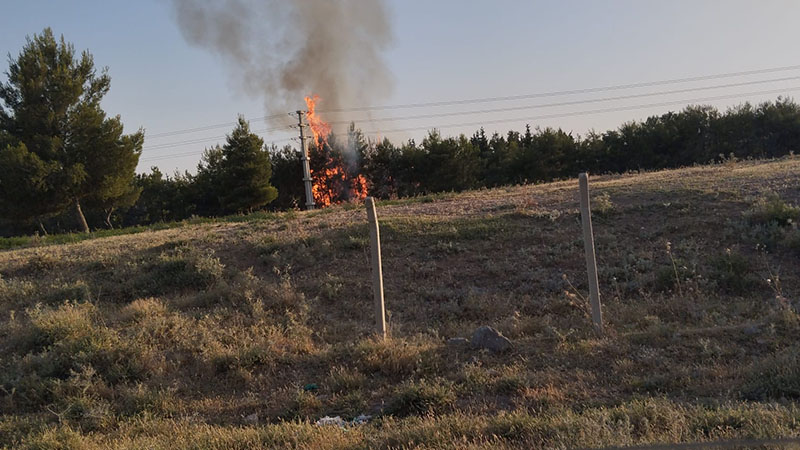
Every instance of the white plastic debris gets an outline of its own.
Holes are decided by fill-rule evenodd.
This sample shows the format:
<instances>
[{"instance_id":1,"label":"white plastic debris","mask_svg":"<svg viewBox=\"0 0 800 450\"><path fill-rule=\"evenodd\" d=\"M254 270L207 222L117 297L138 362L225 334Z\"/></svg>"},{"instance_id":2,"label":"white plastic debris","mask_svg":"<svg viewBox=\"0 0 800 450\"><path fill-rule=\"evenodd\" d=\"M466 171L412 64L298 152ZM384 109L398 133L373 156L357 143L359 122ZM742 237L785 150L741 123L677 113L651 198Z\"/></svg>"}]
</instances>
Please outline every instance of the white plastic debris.
<instances>
[{"instance_id":1,"label":"white plastic debris","mask_svg":"<svg viewBox=\"0 0 800 450\"><path fill-rule=\"evenodd\" d=\"M350 421L346 421L339 416L332 417L330 416L326 416L316 421L315 424L318 426L338 426L342 428L346 428L352 426L361 425L365 424L371 420L373 416L367 415L362 414Z\"/></svg>"},{"instance_id":2,"label":"white plastic debris","mask_svg":"<svg viewBox=\"0 0 800 450\"><path fill-rule=\"evenodd\" d=\"M367 415L361 414L350 422L352 426L353 425L361 425L366 423L370 421L372 417L371 415Z\"/></svg>"},{"instance_id":3,"label":"white plastic debris","mask_svg":"<svg viewBox=\"0 0 800 450\"><path fill-rule=\"evenodd\" d=\"M325 416L314 423L318 426L326 426L333 425L343 427L345 427L347 423L339 416L332 417L328 416Z\"/></svg>"}]
</instances>

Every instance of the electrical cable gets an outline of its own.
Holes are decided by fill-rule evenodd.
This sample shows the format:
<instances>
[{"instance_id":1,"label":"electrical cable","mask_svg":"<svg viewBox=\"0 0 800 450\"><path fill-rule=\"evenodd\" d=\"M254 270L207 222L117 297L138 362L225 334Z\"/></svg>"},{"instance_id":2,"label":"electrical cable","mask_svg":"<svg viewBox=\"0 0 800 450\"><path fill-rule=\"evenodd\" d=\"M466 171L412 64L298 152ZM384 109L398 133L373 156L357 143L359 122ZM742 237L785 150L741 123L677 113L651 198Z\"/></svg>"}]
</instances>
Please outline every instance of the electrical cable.
<instances>
[{"instance_id":1,"label":"electrical cable","mask_svg":"<svg viewBox=\"0 0 800 450\"><path fill-rule=\"evenodd\" d=\"M456 105L474 103L481 103L536 98L589 93L645 87L726 78L794 70L800 69L800 65L778 67L726 73L691 77L635 83L598 87L528 94L508 96L430 102L380 106L366 106L325 110L320 108L319 113L329 113L384 110L427 107Z\"/></svg>"},{"instance_id":2,"label":"electrical cable","mask_svg":"<svg viewBox=\"0 0 800 450\"><path fill-rule=\"evenodd\" d=\"M776 94L800 90L800 86L790 88L761 91L737 94L663 102L655 103L589 110L536 116L524 118L512 118L493 120L433 126L416 127L388 130L361 131L366 134L382 134L432 129L449 128L465 126L479 126L487 124L541 120L554 118L578 116L641 109L679 104L688 104L734 98L747 97L758 95Z\"/></svg>"},{"instance_id":3,"label":"electrical cable","mask_svg":"<svg viewBox=\"0 0 800 450\"><path fill-rule=\"evenodd\" d=\"M800 76L795 76L766 80L761 80L703 87L690 88L666 91L662 91L602 98L543 104L491 109L451 112L409 116L372 118L363 121L367 122L392 121L422 119L453 116L479 114L544 108L576 105L638 98L700 91L752 85L794 80L800 79ZM348 124L354 121L332 121L327 123L332 125L343 124Z\"/></svg>"}]
</instances>

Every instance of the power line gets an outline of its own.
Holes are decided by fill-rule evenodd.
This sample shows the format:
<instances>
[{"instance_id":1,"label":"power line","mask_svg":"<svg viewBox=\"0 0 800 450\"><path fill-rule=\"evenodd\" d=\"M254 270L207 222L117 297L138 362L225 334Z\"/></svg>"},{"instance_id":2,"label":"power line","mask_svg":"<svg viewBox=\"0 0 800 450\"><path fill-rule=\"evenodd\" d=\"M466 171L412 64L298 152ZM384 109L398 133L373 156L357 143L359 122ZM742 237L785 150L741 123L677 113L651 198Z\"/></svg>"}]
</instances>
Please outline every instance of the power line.
<instances>
[{"instance_id":1,"label":"power line","mask_svg":"<svg viewBox=\"0 0 800 450\"><path fill-rule=\"evenodd\" d=\"M159 144L153 146L145 147L143 151L176 147L178 146L202 143L227 138L226 134L221 136L216 136L205 138L200 138L191 140L181 141ZM254 130L253 133L267 133L272 132L292 129L292 126L287 126L285 127L275 128L260 130Z\"/></svg>"},{"instance_id":2,"label":"power line","mask_svg":"<svg viewBox=\"0 0 800 450\"><path fill-rule=\"evenodd\" d=\"M718 74L636 83L599 87L519 95L444 101L378 106L368 106L323 110L319 110L320 113L331 113L386 110L456 105L474 103L483 103L526 99L578 94L637 88L708 80L787 71L800 69L800 65L788 66Z\"/></svg>"},{"instance_id":3,"label":"power line","mask_svg":"<svg viewBox=\"0 0 800 450\"><path fill-rule=\"evenodd\" d=\"M365 120L364 122L394 121L432 118L464 115L481 114L522 110L576 105L629 99L700 91L769 83L794 80L800 79L800 76L794 76L765 80L760 80L711 86L645 93L601 98L544 104L477 110L451 112L395 117L389 117L373 118ZM354 121L332 121L327 123L334 125L339 124L348 124Z\"/></svg>"},{"instance_id":4,"label":"power line","mask_svg":"<svg viewBox=\"0 0 800 450\"><path fill-rule=\"evenodd\" d=\"M688 104L734 98L748 97L756 95L778 94L800 90L800 86L782 89L778 89L720 96L700 98L636 105L580 111L536 116L524 118L510 118L494 120L433 126L413 127L400 129L365 131L364 134L383 134L412 131L447 128L466 126L480 126L488 124L541 120L555 118L589 115L612 112L624 111L680 104Z\"/></svg>"},{"instance_id":5,"label":"power line","mask_svg":"<svg viewBox=\"0 0 800 450\"><path fill-rule=\"evenodd\" d=\"M197 155L201 155L202 152L198 153L198 150L188 152L162 155L141 159L140 162L145 162L165 160L179 157ZM283 142L291 140L295 138L287 138L285 139L269 141L272 143Z\"/></svg>"},{"instance_id":6,"label":"power line","mask_svg":"<svg viewBox=\"0 0 800 450\"><path fill-rule=\"evenodd\" d=\"M203 153L198 153L195 149L195 151L165 155L160 156L140 159L139 163L144 162L157 161L188 156L199 155Z\"/></svg>"},{"instance_id":7,"label":"power line","mask_svg":"<svg viewBox=\"0 0 800 450\"><path fill-rule=\"evenodd\" d=\"M199 127L180 130L170 131L148 135L147 137L151 139L191 133L226 127L235 126L237 122L224 122L226 123L213 124ZM247 121L268 120L283 117L285 114L275 114L275 115L252 118L246 118Z\"/></svg>"}]
</instances>

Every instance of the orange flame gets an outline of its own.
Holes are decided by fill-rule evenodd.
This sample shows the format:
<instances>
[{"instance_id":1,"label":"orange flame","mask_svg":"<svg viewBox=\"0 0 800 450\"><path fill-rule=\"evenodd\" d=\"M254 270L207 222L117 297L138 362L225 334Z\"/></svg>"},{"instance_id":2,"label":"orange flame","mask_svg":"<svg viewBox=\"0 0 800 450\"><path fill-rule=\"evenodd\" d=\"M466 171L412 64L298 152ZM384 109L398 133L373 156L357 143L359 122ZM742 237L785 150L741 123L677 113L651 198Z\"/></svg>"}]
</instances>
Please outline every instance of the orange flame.
<instances>
[{"instance_id":1,"label":"orange flame","mask_svg":"<svg viewBox=\"0 0 800 450\"><path fill-rule=\"evenodd\" d=\"M341 166L334 167L321 170L313 175L314 183L312 187L312 191L316 204L322 207L329 206L337 202L340 195L340 186L346 182L346 174Z\"/></svg>"},{"instance_id":2,"label":"orange flame","mask_svg":"<svg viewBox=\"0 0 800 450\"><path fill-rule=\"evenodd\" d=\"M313 182L312 191L315 203L320 207L324 207L347 200L364 200L368 193L368 186L366 178L362 175L358 174L354 176L342 165L341 159L332 157L332 149L328 143L328 138L331 132L331 126L321 118L316 110L317 105L321 98L317 95L304 97L308 108L306 115L308 122L316 143L316 151L321 152L324 157L323 167L318 170L311 170Z\"/></svg>"},{"instance_id":3,"label":"orange flame","mask_svg":"<svg viewBox=\"0 0 800 450\"><path fill-rule=\"evenodd\" d=\"M307 114L306 114L308 121L316 142L319 147L323 143L327 143L327 139L331 132L331 125L321 119L316 111L316 104L320 101L320 97L316 94L304 97L308 108Z\"/></svg>"},{"instance_id":4,"label":"orange flame","mask_svg":"<svg viewBox=\"0 0 800 450\"><path fill-rule=\"evenodd\" d=\"M358 200L363 200L367 197L368 193L368 187L366 178L362 175L358 174L352 181L352 193L354 198Z\"/></svg>"}]
</instances>

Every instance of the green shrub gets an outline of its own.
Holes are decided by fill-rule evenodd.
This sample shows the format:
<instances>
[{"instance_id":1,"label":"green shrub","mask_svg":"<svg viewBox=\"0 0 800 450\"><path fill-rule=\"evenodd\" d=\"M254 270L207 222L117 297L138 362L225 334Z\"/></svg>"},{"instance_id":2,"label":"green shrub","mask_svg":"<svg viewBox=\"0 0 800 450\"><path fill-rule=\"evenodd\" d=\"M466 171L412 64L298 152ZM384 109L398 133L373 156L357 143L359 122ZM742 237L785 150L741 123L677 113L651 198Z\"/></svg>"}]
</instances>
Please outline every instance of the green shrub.
<instances>
[{"instance_id":1,"label":"green shrub","mask_svg":"<svg viewBox=\"0 0 800 450\"><path fill-rule=\"evenodd\" d=\"M282 419L286 419L290 420L307 418L317 415L322 409L322 402L315 393L300 389L296 390L286 390L278 395L281 400L283 411L278 415Z\"/></svg>"},{"instance_id":2,"label":"green shrub","mask_svg":"<svg viewBox=\"0 0 800 450\"><path fill-rule=\"evenodd\" d=\"M77 280L79 281L69 282L52 286L49 291L45 295L43 300L47 303L60 303L66 301L86 302L91 300L92 296L90 287L84 280Z\"/></svg>"},{"instance_id":3,"label":"green shrub","mask_svg":"<svg viewBox=\"0 0 800 450\"><path fill-rule=\"evenodd\" d=\"M788 204L784 201L775 193L771 193L765 197L758 200L746 214L747 218L752 225L766 225L775 224L779 226L787 226L793 223L797 223L800 218L800 208Z\"/></svg>"},{"instance_id":4,"label":"green shrub","mask_svg":"<svg viewBox=\"0 0 800 450\"><path fill-rule=\"evenodd\" d=\"M27 273L40 274L54 269L58 263L58 259L52 254L38 251L32 255L24 266L23 271Z\"/></svg>"},{"instance_id":5,"label":"green shrub","mask_svg":"<svg viewBox=\"0 0 800 450\"><path fill-rule=\"evenodd\" d=\"M711 270L709 278L715 282L718 289L725 293L737 295L744 295L752 292L759 286L759 278L752 272L749 259L740 253L728 249L723 253L712 258L709 263Z\"/></svg>"},{"instance_id":6,"label":"green shrub","mask_svg":"<svg viewBox=\"0 0 800 450\"><path fill-rule=\"evenodd\" d=\"M90 346L95 345L106 339L106 335L95 328L93 316L98 312L93 304L87 302L79 303L68 301L55 308L43 307L40 303L26 311L32 325L32 338L34 349L48 347L57 344L68 346L80 351L86 350Z\"/></svg>"},{"instance_id":7,"label":"green shrub","mask_svg":"<svg viewBox=\"0 0 800 450\"><path fill-rule=\"evenodd\" d=\"M150 298L142 298L135 300L124 307L121 311L119 318L123 321L139 320L143 318L162 316L167 313L167 307L160 299Z\"/></svg>"},{"instance_id":8,"label":"green shrub","mask_svg":"<svg viewBox=\"0 0 800 450\"><path fill-rule=\"evenodd\" d=\"M540 420L527 413L519 411L509 413L504 412L491 419L487 427L487 433L491 435L500 437L509 440L519 440L533 434L537 428L541 428L543 425Z\"/></svg>"},{"instance_id":9,"label":"green shrub","mask_svg":"<svg viewBox=\"0 0 800 450\"><path fill-rule=\"evenodd\" d=\"M683 264L682 260L676 258L675 265L667 265L661 266L654 270L651 283L652 289L656 292L678 292L678 279L676 279L676 269L681 282L693 278L695 274Z\"/></svg>"},{"instance_id":10,"label":"green shrub","mask_svg":"<svg viewBox=\"0 0 800 450\"><path fill-rule=\"evenodd\" d=\"M331 369L327 382L328 388L333 392L341 393L342 392L354 391L363 387L366 381L366 377L355 369L339 366Z\"/></svg>"},{"instance_id":11,"label":"green shrub","mask_svg":"<svg viewBox=\"0 0 800 450\"><path fill-rule=\"evenodd\" d=\"M364 227L359 227L360 234L352 235L350 234L344 237L339 240L339 248L346 250L362 250L369 247L369 239L368 230Z\"/></svg>"},{"instance_id":12,"label":"green shrub","mask_svg":"<svg viewBox=\"0 0 800 450\"><path fill-rule=\"evenodd\" d=\"M494 384L494 391L500 394L515 394L520 392L527 386L527 381L523 373L523 369L516 366L509 366L504 369Z\"/></svg>"},{"instance_id":13,"label":"green shrub","mask_svg":"<svg viewBox=\"0 0 800 450\"><path fill-rule=\"evenodd\" d=\"M648 438L652 436L668 436L673 429L683 426L685 412L670 401L660 398L650 398L648 399L634 400L611 409L608 412L609 416L607 420L612 423L620 424L625 423L632 436L639 438Z\"/></svg>"},{"instance_id":14,"label":"green shrub","mask_svg":"<svg viewBox=\"0 0 800 450\"><path fill-rule=\"evenodd\" d=\"M755 224L750 226L749 230L747 230L746 236L750 241L760 245L766 250L774 251L784 242L787 232L792 229L782 226L775 222L772 222L764 224Z\"/></svg>"},{"instance_id":15,"label":"green shrub","mask_svg":"<svg viewBox=\"0 0 800 450\"><path fill-rule=\"evenodd\" d=\"M774 250L779 247L794 249L800 248L800 239L797 226L800 219L800 208L786 203L776 194L772 193L755 202L751 208L744 213L745 221L739 226L734 225L745 239L761 245L770 250Z\"/></svg>"},{"instance_id":16,"label":"green shrub","mask_svg":"<svg viewBox=\"0 0 800 450\"><path fill-rule=\"evenodd\" d=\"M354 391L346 393L333 395L330 400L330 415L339 415L348 418L356 417L364 412L367 408L367 401L363 392L359 391Z\"/></svg>"},{"instance_id":17,"label":"green shrub","mask_svg":"<svg viewBox=\"0 0 800 450\"><path fill-rule=\"evenodd\" d=\"M132 416L143 413L147 413L151 415L167 415L172 412L174 400L172 391L163 389L155 389L149 388L140 383L118 387L118 394L116 399L117 409L122 415L128 416Z\"/></svg>"},{"instance_id":18,"label":"green shrub","mask_svg":"<svg viewBox=\"0 0 800 450\"><path fill-rule=\"evenodd\" d=\"M18 407L39 407L57 400L68 402L74 400L79 404L75 407L67 406L63 408L70 411L87 402L87 398L74 396L86 394L83 384L89 385L86 379L112 384L145 378L146 369L142 356L131 343L121 339L114 331L98 323L98 314L94 305L87 303L66 302L58 307L44 307L40 305L27 310L29 325L14 347L16 354L10 359L0 375L0 384L9 392L16 392L13 401ZM82 386L74 387L78 381L82 382Z\"/></svg>"},{"instance_id":19,"label":"green shrub","mask_svg":"<svg viewBox=\"0 0 800 450\"><path fill-rule=\"evenodd\" d=\"M5 279L0 275L0 304L7 305L12 304L23 305L30 302L30 300L37 291L37 287L33 282L16 278Z\"/></svg>"},{"instance_id":20,"label":"green shrub","mask_svg":"<svg viewBox=\"0 0 800 450\"><path fill-rule=\"evenodd\" d=\"M79 371L72 371L66 380L52 380L49 385L52 392L53 402L46 407L53 413L57 415L60 421L79 425L82 430L91 431L103 429L108 427L115 421L115 414L111 404L106 397L108 388L92 367L84 367Z\"/></svg>"},{"instance_id":21,"label":"green shrub","mask_svg":"<svg viewBox=\"0 0 800 450\"><path fill-rule=\"evenodd\" d=\"M519 364L513 364L504 366L496 369L487 367L476 362L472 362L463 366L460 377L462 383L461 387L471 392L493 392L499 394L507 395L521 393L529 383L525 373L525 368Z\"/></svg>"},{"instance_id":22,"label":"green shrub","mask_svg":"<svg viewBox=\"0 0 800 450\"><path fill-rule=\"evenodd\" d=\"M173 250L169 250L162 253L154 260L144 263L143 272L134 283L134 289L140 294L156 295L186 289L207 289L223 278L224 266L218 258L214 257L212 253L201 253L188 247L180 246Z\"/></svg>"},{"instance_id":23,"label":"green shrub","mask_svg":"<svg viewBox=\"0 0 800 450\"><path fill-rule=\"evenodd\" d=\"M591 204L592 213L604 217L609 215L615 210L615 206L611 200L609 193L602 193L593 197Z\"/></svg>"},{"instance_id":24,"label":"green shrub","mask_svg":"<svg viewBox=\"0 0 800 450\"><path fill-rule=\"evenodd\" d=\"M326 300L331 301L339 299L343 292L344 285L344 281L342 278L332 274L326 273L319 284L319 292L321 297Z\"/></svg>"},{"instance_id":25,"label":"green shrub","mask_svg":"<svg viewBox=\"0 0 800 450\"><path fill-rule=\"evenodd\" d=\"M674 269L672 266L660 266L655 272L653 276L652 287L655 292L665 292L672 291L676 285L676 281Z\"/></svg>"},{"instance_id":26,"label":"green shrub","mask_svg":"<svg viewBox=\"0 0 800 450\"><path fill-rule=\"evenodd\" d=\"M409 380L400 385L395 391L388 405L386 412L391 415L402 417L413 415L421 415L441 412L452 405L455 401L455 395L451 383L440 379L433 381L423 379L417 382Z\"/></svg>"},{"instance_id":27,"label":"green shrub","mask_svg":"<svg viewBox=\"0 0 800 450\"><path fill-rule=\"evenodd\" d=\"M82 434L68 426L60 426L47 429L25 441L23 448L33 450L68 450L79 449L77 450L89 449L93 447L88 445L84 440Z\"/></svg>"},{"instance_id":28,"label":"green shrub","mask_svg":"<svg viewBox=\"0 0 800 450\"><path fill-rule=\"evenodd\" d=\"M183 306L204 307L222 306L249 309L254 316L258 316L267 311L282 313L286 311L296 311L304 304L305 296L294 288L291 283L285 281L280 283L266 282L249 270L229 274L227 279L218 279L204 291L184 299Z\"/></svg>"},{"instance_id":29,"label":"green shrub","mask_svg":"<svg viewBox=\"0 0 800 450\"><path fill-rule=\"evenodd\" d=\"M785 247L796 252L800 253L800 229L795 224L791 230L787 230L781 244Z\"/></svg>"},{"instance_id":30,"label":"green shrub","mask_svg":"<svg viewBox=\"0 0 800 450\"><path fill-rule=\"evenodd\" d=\"M432 344L421 339L408 340L394 339L381 340L375 339L367 339L360 343L355 350L358 366L364 373L378 373L390 377L400 377L430 371Z\"/></svg>"},{"instance_id":31,"label":"green shrub","mask_svg":"<svg viewBox=\"0 0 800 450\"><path fill-rule=\"evenodd\" d=\"M794 400L800 399L800 357L794 350L777 355L768 357L754 363L747 369L745 382L742 387L742 396L749 400L789 399Z\"/></svg>"}]
</instances>

